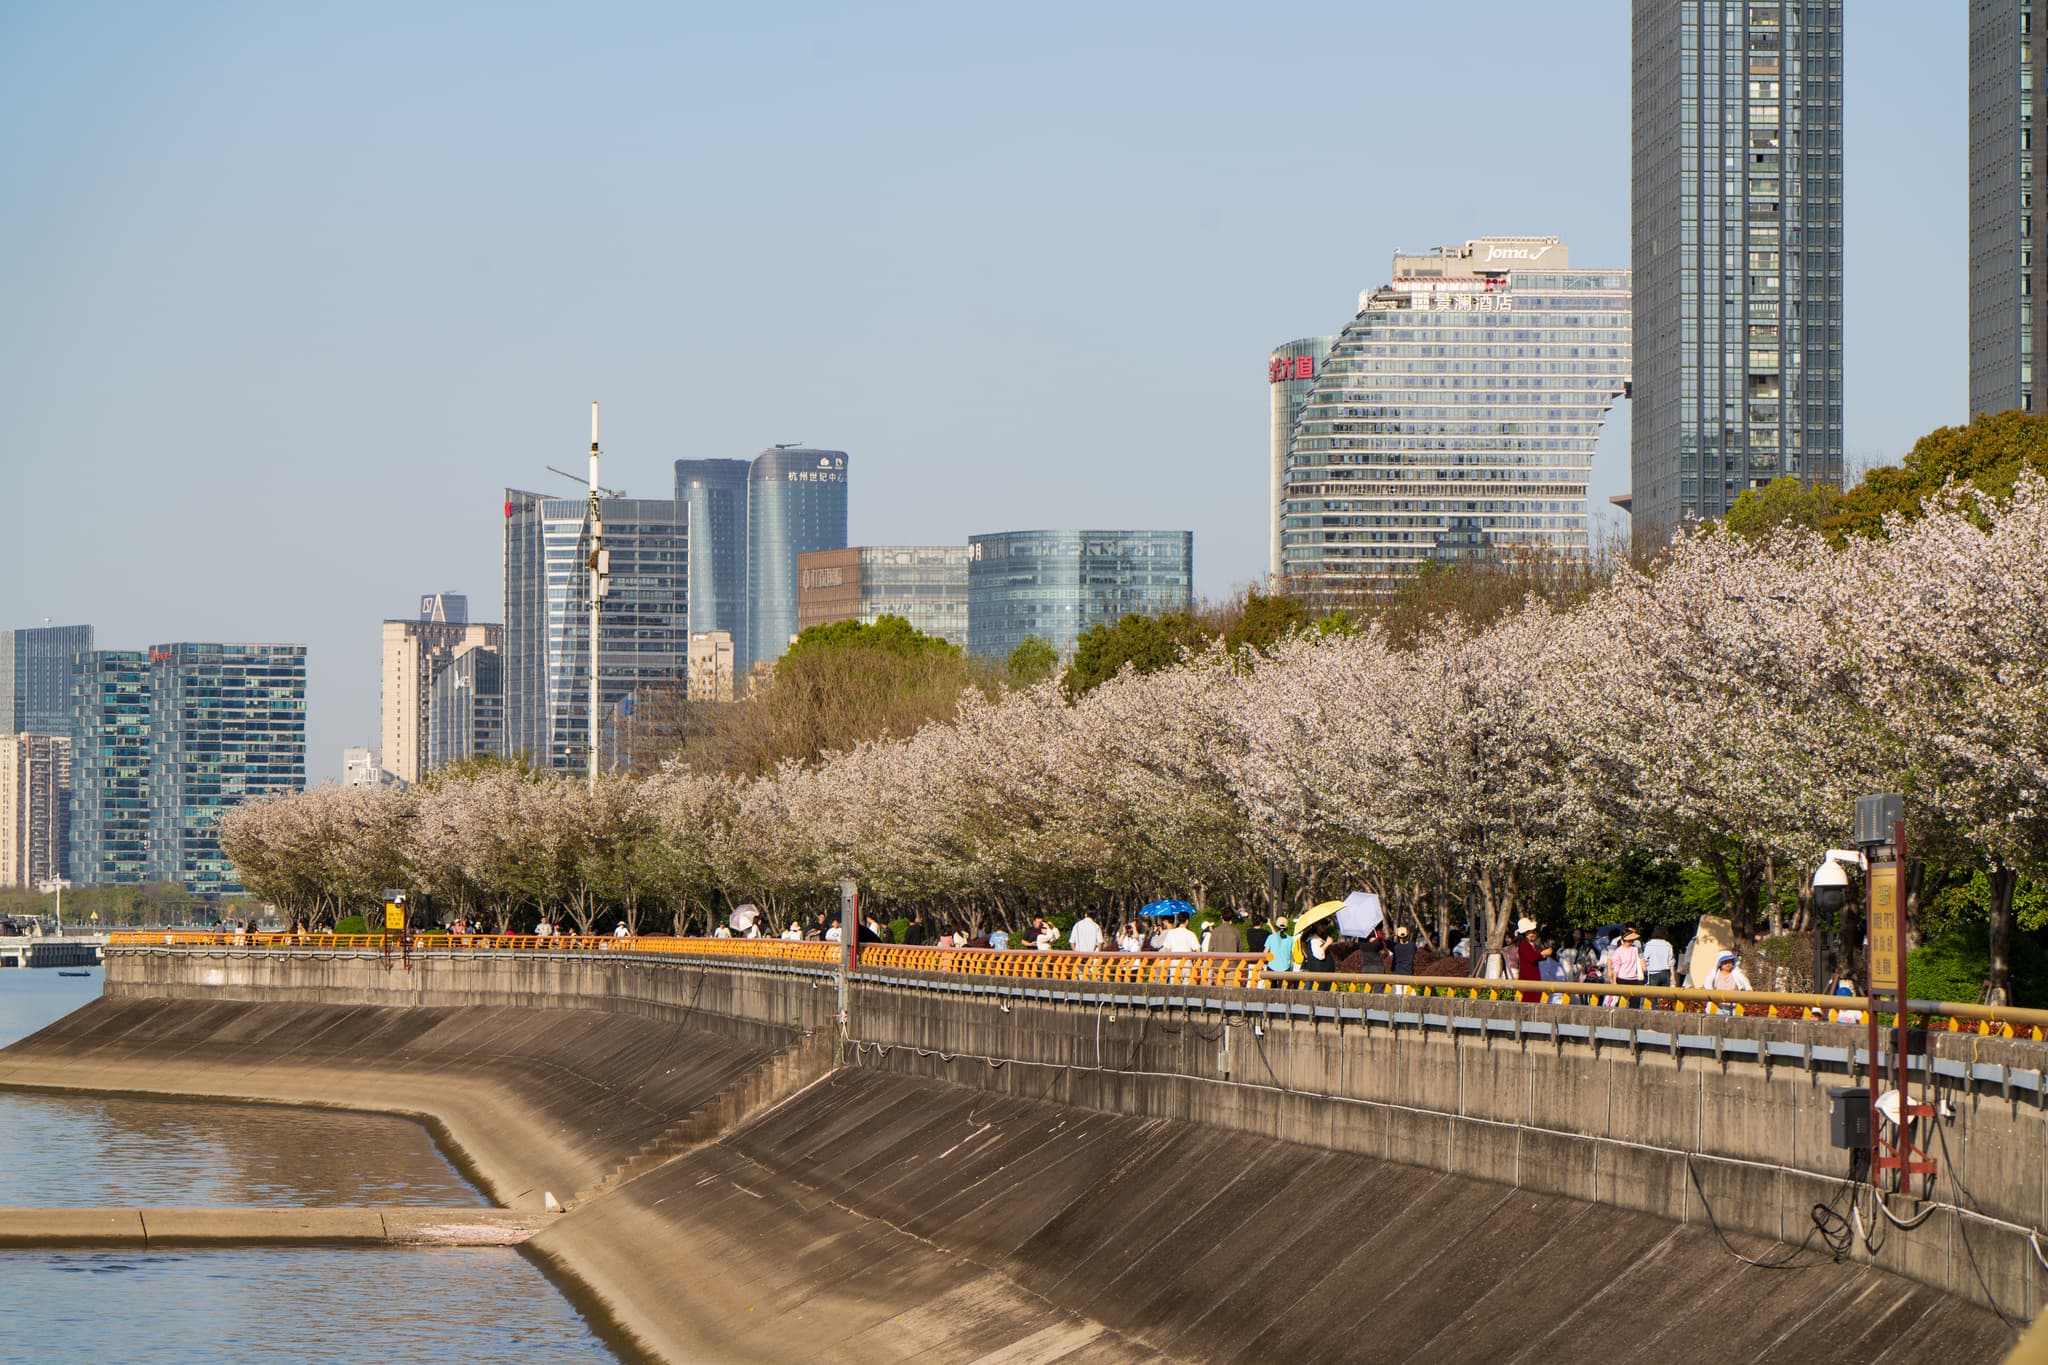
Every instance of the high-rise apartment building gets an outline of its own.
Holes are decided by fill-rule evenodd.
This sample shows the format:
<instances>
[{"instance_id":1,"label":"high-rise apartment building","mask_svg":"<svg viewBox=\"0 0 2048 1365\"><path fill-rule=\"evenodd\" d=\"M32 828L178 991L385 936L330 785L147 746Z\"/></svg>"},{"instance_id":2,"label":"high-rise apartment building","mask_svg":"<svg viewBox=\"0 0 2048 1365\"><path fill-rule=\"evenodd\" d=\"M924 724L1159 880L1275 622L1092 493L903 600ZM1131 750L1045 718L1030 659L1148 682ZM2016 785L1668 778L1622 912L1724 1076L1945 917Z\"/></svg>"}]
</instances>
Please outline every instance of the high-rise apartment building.
<instances>
[{"instance_id":1,"label":"high-rise apartment building","mask_svg":"<svg viewBox=\"0 0 2048 1365\"><path fill-rule=\"evenodd\" d=\"M2048 0L1969 0L1969 402L1971 415L2018 409L2044 411L2033 374L2037 356L2042 355L2043 316L2034 301L2042 296L2040 266L2048 247L2048 223L2033 212L2032 116L2036 109L2048 110L2048 81L2032 50L2033 19Z\"/></svg>"},{"instance_id":2,"label":"high-rise apartment building","mask_svg":"<svg viewBox=\"0 0 2048 1365\"><path fill-rule=\"evenodd\" d=\"M69 815L72 781L71 739L67 736L24 733L0 735L0 887L38 887L67 873Z\"/></svg>"},{"instance_id":3,"label":"high-rise apartment building","mask_svg":"<svg viewBox=\"0 0 2048 1365\"><path fill-rule=\"evenodd\" d=\"M459 761L503 753L505 703L503 657L500 649L477 645L461 649L433 680L429 718L428 771Z\"/></svg>"},{"instance_id":4,"label":"high-rise apartment building","mask_svg":"<svg viewBox=\"0 0 2048 1365\"><path fill-rule=\"evenodd\" d=\"M1633 521L1638 539L1660 537L1685 520L1720 518L1744 490L1790 475L1808 485L1839 484L1842 476L1843 0L1633 0L1632 108L1635 365L1631 413Z\"/></svg>"},{"instance_id":5,"label":"high-rise apartment building","mask_svg":"<svg viewBox=\"0 0 2048 1365\"><path fill-rule=\"evenodd\" d=\"M732 702L735 698L736 671L734 642L730 633L720 630L691 634L689 644L687 695L690 701Z\"/></svg>"},{"instance_id":6,"label":"high-rise apartment building","mask_svg":"<svg viewBox=\"0 0 2048 1365\"><path fill-rule=\"evenodd\" d=\"M919 631L964 647L968 636L968 547L961 546L864 546L809 552L799 556L798 630L843 621L871 624L884 615L899 616Z\"/></svg>"},{"instance_id":7,"label":"high-rise apartment building","mask_svg":"<svg viewBox=\"0 0 2048 1365\"><path fill-rule=\"evenodd\" d=\"M1126 615L1155 615L1188 609L1192 600L1192 532L1155 531L1042 530L985 534L969 537L969 653L1001 661L1029 636L1047 641L1062 658L1070 656L1080 635L1097 624L1112 624Z\"/></svg>"},{"instance_id":8,"label":"high-rise apartment building","mask_svg":"<svg viewBox=\"0 0 2048 1365\"><path fill-rule=\"evenodd\" d=\"M574 771L588 763L590 655L585 501L506 490L504 681L506 754L527 756L538 766ZM603 544L609 559L607 594L602 600L597 655L600 717L636 690L679 687L685 683L688 652L688 533L685 506L671 499L602 499Z\"/></svg>"},{"instance_id":9,"label":"high-rise apartment building","mask_svg":"<svg viewBox=\"0 0 2048 1365\"><path fill-rule=\"evenodd\" d=\"M1396 253L1390 282L1361 296L1359 311L1333 345L1296 412L1278 512L1283 553L1281 583L1323 607L1362 602L1393 588L1428 564L1496 554L1583 555L1588 551L1587 487L1595 446L1607 412L1627 388L1631 361L1628 271L1569 268L1567 247L1555 237L1495 237L1417 255Z\"/></svg>"},{"instance_id":10,"label":"high-rise apartment building","mask_svg":"<svg viewBox=\"0 0 2048 1365\"><path fill-rule=\"evenodd\" d=\"M148 655L140 651L100 650L82 654L75 683L69 876L78 885L141 883L149 876L150 772L152 749L151 665Z\"/></svg>"},{"instance_id":11,"label":"high-rise apartment building","mask_svg":"<svg viewBox=\"0 0 2048 1365\"><path fill-rule=\"evenodd\" d=\"M694 635L725 631L736 641L744 639L747 596L747 540L750 461L732 459L683 459L675 461L675 498L685 508L689 539L689 632Z\"/></svg>"},{"instance_id":12,"label":"high-rise apartment building","mask_svg":"<svg viewBox=\"0 0 2048 1365\"><path fill-rule=\"evenodd\" d=\"M736 665L744 677L758 664L779 660L798 628L798 556L805 552L844 548L847 544L847 490L848 458L845 452L796 446L779 446L761 453L751 464L748 495L746 636Z\"/></svg>"},{"instance_id":13,"label":"high-rise apartment building","mask_svg":"<svg viewBox=\"0 0 2048 1365\"><path fill-rule=\"evenodd\" d=\"M454 594L423 596L417 620L386 620L382 626L381 709L380 746L386 770L405 783L417 782L431 767L428 754L433 689L438 676L461 651L478 648L501 649L505 640L503 625L468 622L466 597Z\"/></svg>"},{"instance_id":14,"label":"high-rise apartment building","mask_svg":"<svg viewBox=\"0 0 2048 1365\"><path fill-rule=\"evenodd\" d=\"M89 625L0 630L0 733L30 733L68 735L71 731L78 656L93 650L93 628Z\"/></svg>"},{"instance_id":15,"label":"high-rise apartment building","mask_svg":"<svg viewBox=\"0 0 2048 1365\"><path fill-rule=\"evenodd\" d=\"M1271 503L1272 515L1269 564L1269 586L1279 586L1285 580L1283 509L1286 496L1287 469L1294 429L1323 363L1335 343L1335 337L1313 337L1287 342L1271 351L1268 368L1270 419Z\"/></svg>"},{"instance_id":16,"label":"high-rise apartment building","mask_svg":"<svg viewBox=\"0 0 2048 1365\"><path fill-rule=\"evenodd\" d=\"M148 879L177 883L201 897L239 893L243 888L220 848L217 821L222 811L252 798L301 791L305 785L305 718L306 649L299 644L187 642L153 646L149 652L150 730L148 784Z\"/></svg>"}]
</instances>

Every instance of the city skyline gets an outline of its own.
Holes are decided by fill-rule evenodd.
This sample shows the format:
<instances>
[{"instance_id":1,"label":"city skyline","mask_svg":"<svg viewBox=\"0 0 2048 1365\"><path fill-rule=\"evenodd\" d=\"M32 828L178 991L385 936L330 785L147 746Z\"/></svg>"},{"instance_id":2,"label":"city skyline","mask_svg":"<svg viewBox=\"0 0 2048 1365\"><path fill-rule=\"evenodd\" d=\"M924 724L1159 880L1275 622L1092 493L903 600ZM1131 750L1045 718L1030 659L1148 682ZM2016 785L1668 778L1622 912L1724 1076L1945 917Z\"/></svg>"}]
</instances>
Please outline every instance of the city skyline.
<instances>
[{"instance_id":1,"label":"city skyline","mask_svg":"<svg viewBox=\"0 0 2048 1365\"><path fill-rule=\"evenodd\" d=\"M810 44L792 51L765 19L644 14L601 32L508 22L471 54L472 27L430 16L396 52L374 19L233 12L92 26L56 6L19 6L0 21L4 158L20 184L63 209L0 227L21 279L2 396L12 495L44 511L10 540L0 565L0 626L91 620L104 638L290 638L310 643L310 777L336 776L342 748L377 735L376 622L406 614L421 583L451 583L498 602L496 493L578 453L582 404L608 401L607 479L643 497L670 492L673 462L799 440L857 452L863 465L848 541L922 545L1015 525L1185 525L1203 541L1196 593L1217 598L1263 577L1270 536L1256 379L1275 338L1316 335L1380 274L1388 251L1535 225L1603 265L1629 260L1628 12L1564 33L1523 33L1510 6L1477 6L1472 20L1513 40L1473 46L1454 109L1424 72L1401 62L1369 95L1337 95L1357 54L1434 41L1424 15L1346 14L1313 53L1258 16L1182 6L1169 26L1078 9L922 23L816 14ZM1929 427L1966 420L1966 23L1908 24L1903 4L1857 9L1845 36L1846 444L1851 466L1897 457ZM1262 208L1276 173L1321 166L1316 129L1333 116L1391 130L1426 105L1472 153L1403 164L1399 178L1317 176L1311 215L1345 227L1295 234ZM605 99L568 115L523 113L525 89L570 51L608 70ZM1601 439L1592 502L1627 487L1627 405ZM796 74L787 108L741 123L727 113L768 69ZM779 376L787 336L830 314L800 386ZM1932 301L1909 334L1883 326L1884 304L1906 287ZM92 555L74 553L86 495L104 485L123 494L94 515ZM728 207L677 226L672 179ZM608 205L596 216L547 208L571 179ZM662 73L681 49L710 54L691 93ZM1505 131L1570 158L1481 156ZM362 535L397 497L413 512L402 534ZM353 96L365 80L396 92L372 111ZM927 343L972 336L977 364ZM1072 92L1049 116L1038 96L1049 81Z\"/></svg>"}]
</instances>

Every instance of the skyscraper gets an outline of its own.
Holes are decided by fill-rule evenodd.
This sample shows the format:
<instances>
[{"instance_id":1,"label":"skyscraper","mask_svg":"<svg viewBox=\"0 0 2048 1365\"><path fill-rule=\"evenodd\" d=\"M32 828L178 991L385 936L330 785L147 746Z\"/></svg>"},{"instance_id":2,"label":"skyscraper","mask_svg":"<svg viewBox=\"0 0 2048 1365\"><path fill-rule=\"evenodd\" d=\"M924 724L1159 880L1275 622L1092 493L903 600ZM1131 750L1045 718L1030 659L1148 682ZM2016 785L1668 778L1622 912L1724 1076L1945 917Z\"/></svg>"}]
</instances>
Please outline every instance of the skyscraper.
<instances>
[{"instance_id":1,"label":"skyscraper","mask_svg":"<svg viewBox=\"0 0 2048 1365\"><path fill-rule=\"evenodd\" d=\"M502 651L496 648L473 645L461 648L437 674L432 685L426 767L430 772L447 764L504 752L504 700Z\"/></svg>"},{"instance_id":2,"label":"skyscraper","mask_svg":"<svg viewBox=\"0 0 2048 1365\"><path fill-rule=\"evenodd\" d=\"M67 735L71 732L77 657L93 649L93 627L86 625L0 631L0 733L31 733Z\"/></svg>"},{"instance_id":3,"label":"skyscraper","mask_svg":"<svg viewBox=\"0 0 2048 1365\"><path fill-rule=\"evenodd\" d=\"M1754 0L1721 4L1682 0L1633 0L1633 257L1636 360L1632 404L1632 513L1638 538L1660 538L1686 518L1717 519L1748 489L1788 475L1808 485L1841 482L1843 462L1842 417L1842 0Z\"/></svg>"},{"instance_id":4,"label":"skyscraper","mask_svg":"<svg viewBox=\"0 0 2048 1365\"><path fill-rule=\"evenodd\" d=\"M1272 521L1269 550L1269 586L1283 582L1286 574L1283 550L1283 517L1288 461L1294 428L1323 363L1335 342L1335 337L1313 337L1285 343L1271 351L1268 364L1270 423L1271 499Z\"/></svg>"},{"instance_id":5,"label":"skyscraper","mask_svg":"<svg viewBox=\"0 0 2048 1365\"><path fill-rule=\"evenodd\" d=\"M584 499L557 499L509 488L506 493L504 683L506 752L527 755L538 765L572 772L583 768L588 759L590 653ZM601 606L598 669L601 717L636 689L685 686L688 652L688 535L685 506L672 499L605 499L600 502L604 545L609 557L608 589Z\"/></svg>"},{"instance_id":6,"label":"skyscraper","mask_svg":"<svg viewBox=\"0 0 2048 1365\"><path fill-rule=\"evenodd\" d=\"M139 883L149 878L148 852L152 715L149 657L141 651L99 650L82 654L75 684L69 876L78 885Z\"/></svg>"},{"instance_id":7,"label":"skyscraper","mask_svg":"<svg viewBox=\"0 0 2048 1365\"><path fill-rule=\"evenodd\" d=\"M39 887L48 880L66 875L72 774L71 739L67 736L25 733L0 735L0 887Z\"/></svg>"},{"instance_id":8,"label":"skyscraper","mask_svg":"<svg viewBox=\"0 0 2048 1365\"><path fill-rule=\"evenodd\" d=\"M243 888L220 848L216 823L221 811L255 797L300 791L305 787L305 713L306 649L298 644L204 642L157 645L149 650L148 879L176 883L201 896L239 893Z\"/></svg>"},{"instance_id":9,"label":"skyscraper","mask_svg":"<svg viewBox=\"0 0 2048 1365\"><path fill-rule=\"evenodd\" d=\"M404 782L417 782L430 768L428 750L433 689L436 678L461 650L482 647L503 648L503 625L467 622L466 598L449 593L422 597L420 617L415 620L386 620L382 626L382 643L380 748L385 769Z\"/></svg>"},{"instance_id":10,"label":"skyscraper","mask_svg":"<svg viewBox=\"0 0 2048 1365\"><path fill-rule=\"evenodd\" d=\"M2033 212L2032 112L2048 108L2044 64L2032 59L2032 19L2047 0L1969 0L1969 403L1971 415L2016 409L2043 411L2034 379L2035 356L2042 354L2042 316L2034 306L2048 237L2048 223Z\"/></svg>"},{"instance_id":11,"label":"skyscraper","mask_svg":"<svg viewBox=\"0 0 2048 1365\"><path fill-rule=\"evenodd\" d=\"M847 453L796 446L779 446L761 453L751 465L748 494L746 647L736 664L743 676L757 664L780 659L797 629L798 555L809 551L845 548L847 544Z\"/></svg>"},{"instance_id":12,"label":"skyscraper","mask_svg":"<svg viewBox=\"0 0 2048 1365\"><path fill-rule=\"evenodd\" d=\"M1567 247L1555 237L1494 237L1394 258L1391 282L1362 296L1359 311L1334 344L1297 409L1280 507L1284 585L1324 607L1356 603L1389 590L1427 564L1502 552L1579 556L1588 552L1587 487L1595 446L1606 414L1627 387L1631 361L1628 271L1569 268Z\"/></svg>"},{"instance_id":13,"label":"skyscraper","mask_svg":"<svg viewBox=\"0 0 2048 1365\"><path fill-rule=\"evenodd\" d=\"M747 539L750 462L736 459L684 459L675 461L675 498L685 507L689 539L689 630L693 635L725 631L736 641L744 640L747 597Z\"/></svg>"},{"instance_id":14,"label":"skyscraper","mask_svg":"<svg viewBox=\"0 0 2048 1365\"><path fill-rule=\"evenodd\" d=\"M845 621L873 624L882 615L898 616L921 632L965 647L968 629L968 547L957 546L862 546L804 553L800 556L798 629Z\"/></svg>"},{"instance_id":15,"label":"skyscraper","mask_svg":"<svg viewBox=\"0 0 2048 1365\"><path fill-rule=\"evenodd\" d=\"M977 535L969 537L969 653L1002 661L1028 636L1046 640L1062 658L1070 656L1080 635L1097 624L1111 624L1130 614L1149 616L1188 609L1192 599L1192 532L1130 530L1036 530Z\"/></svg>"}]
</instances>

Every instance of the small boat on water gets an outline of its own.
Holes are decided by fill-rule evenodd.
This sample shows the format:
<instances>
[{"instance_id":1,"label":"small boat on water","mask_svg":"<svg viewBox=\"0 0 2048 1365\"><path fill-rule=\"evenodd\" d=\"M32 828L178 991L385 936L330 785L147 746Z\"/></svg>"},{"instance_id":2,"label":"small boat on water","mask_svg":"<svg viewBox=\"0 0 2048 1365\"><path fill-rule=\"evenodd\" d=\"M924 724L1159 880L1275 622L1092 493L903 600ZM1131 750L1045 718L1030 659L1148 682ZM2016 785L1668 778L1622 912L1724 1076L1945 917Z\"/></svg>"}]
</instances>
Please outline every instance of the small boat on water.
<instances>
[{"instance_id":1,"label":"small boat on water","mask_svg":"<svg viewBox=\"0 0 2048 1365\"><path fill-rule=\"evenodd\" d=\"M61 977L87 977L91 975L90 971L84 970L58 969L57 975Z\"/></svg>"}]
</instances>

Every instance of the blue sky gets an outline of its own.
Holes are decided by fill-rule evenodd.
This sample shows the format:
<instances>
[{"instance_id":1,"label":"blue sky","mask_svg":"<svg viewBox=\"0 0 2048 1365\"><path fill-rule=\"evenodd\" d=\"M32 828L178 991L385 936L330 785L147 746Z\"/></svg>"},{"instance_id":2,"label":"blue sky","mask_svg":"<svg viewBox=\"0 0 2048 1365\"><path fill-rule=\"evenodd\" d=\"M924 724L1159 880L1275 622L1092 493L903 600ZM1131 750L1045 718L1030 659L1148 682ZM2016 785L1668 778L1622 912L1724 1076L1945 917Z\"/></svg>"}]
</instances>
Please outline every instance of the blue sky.
<instances>
[{"instance_id":1,"label":"blue sky","mask_svg":"<svg viewBox=\"0 0 2048 1365\"><path fill-rule=\"evenodd\" d=\"M604 400L607 483L659 496L678 456L744 456L786 440L848 449L855 542L958 542L974 532L1051 524L1194 529L1199 592L1222 597L1263 572L1268 528L1265 357L1272 343L1339 328L1394 252L1491 233L1558 233L1582 266L1628 262L1628 6L1298 6L1197 4L467 6L12 3L0 9L0 501L0 627L89 620L111 648L179 639L282 639L309 643L309 770L321 778L377 729L378 624L433 590L468 591L476 616L501 617L501 487L562 485L543 465L578 468L591 398ZM1847 31L1846 416L1851 465L1897 458L1926 429L1965 417L1965 35L1962 11L1856 0ZM1602 444L1597 499L1627 484L1625 411Z\"/></svg>"}]
</instances>

